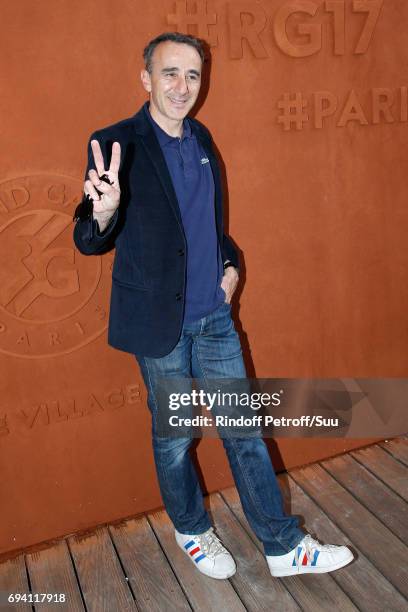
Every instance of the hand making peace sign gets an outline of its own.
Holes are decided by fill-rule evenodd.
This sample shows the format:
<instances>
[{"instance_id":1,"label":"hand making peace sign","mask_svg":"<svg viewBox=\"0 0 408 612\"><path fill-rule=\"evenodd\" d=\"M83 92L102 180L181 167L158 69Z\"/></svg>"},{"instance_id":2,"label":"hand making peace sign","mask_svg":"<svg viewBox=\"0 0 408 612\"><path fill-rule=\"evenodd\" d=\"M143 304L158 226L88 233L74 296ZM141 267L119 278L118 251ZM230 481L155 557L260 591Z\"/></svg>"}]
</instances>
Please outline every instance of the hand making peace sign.
<instances>
[{"instance_id":1,"label":"hand making peace sign","mask_svg":"<svg viewBox=\"0 0 408 612\"><path fill-rule=\"evenodd\" d=\"M114 142L112 148L112 154L109 169L105 170L104 165L104 161L100 145L97 140L92 140L91 144L96 170L91 169L88 173L89 179L85 181L84 188L84 192L92 198L93 202L93 210L95 214L103 213L107 216L112 216L119 205L120 197L120 188L118 174L120 164L121 150L119 142ZM103 175L107 176L111 184L100 180ZM97 193L101 191L101 196Z\"/></svg>"}]
</instances>

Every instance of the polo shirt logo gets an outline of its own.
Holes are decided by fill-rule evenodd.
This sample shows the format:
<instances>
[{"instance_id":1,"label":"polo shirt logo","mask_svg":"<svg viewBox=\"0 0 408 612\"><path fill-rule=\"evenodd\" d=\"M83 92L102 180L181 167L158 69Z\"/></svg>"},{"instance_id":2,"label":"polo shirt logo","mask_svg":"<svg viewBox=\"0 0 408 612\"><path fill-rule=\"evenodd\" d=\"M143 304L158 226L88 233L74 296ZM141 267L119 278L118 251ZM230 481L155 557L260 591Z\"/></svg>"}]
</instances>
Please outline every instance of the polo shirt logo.
<instances>
[{"instance_id":1,"label":"polo shirt logo","mask_svg":"<svg viewBox=\"0 0 408 612\"><path fill-rule=\"evenodd\" d=\"M209 163L209 159L207 157L203 157L202 159L201 157L201 161L200 159L202 165L207 164L205 163Z\"/></svg>"}]
</instances>

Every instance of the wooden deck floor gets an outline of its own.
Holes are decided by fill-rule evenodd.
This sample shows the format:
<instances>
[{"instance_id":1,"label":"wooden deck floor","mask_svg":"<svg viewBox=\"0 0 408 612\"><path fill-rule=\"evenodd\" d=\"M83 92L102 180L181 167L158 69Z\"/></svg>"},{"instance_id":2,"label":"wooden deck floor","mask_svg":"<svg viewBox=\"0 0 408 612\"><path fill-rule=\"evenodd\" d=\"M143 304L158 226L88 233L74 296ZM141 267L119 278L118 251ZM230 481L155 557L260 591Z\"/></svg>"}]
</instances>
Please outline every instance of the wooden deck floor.
<instances>
[{"instance_id":1,"label":"wooden deck floor","mask_svg":"<svg viewBox=\"0 0 408 612\"><path fill-rule=\"evenodd\" d=\"M342 612L361 610L369 612L407 611L408 526L407 513L408 487L408 439L403 437L295 470L279 476L286 502L292 513L303 516L306 529L324 542L350 545L357 558L352 564L331 574L307 575L278 579L270 577L262 552L262 547L248 526L234 487L211 495L208 500L217 533L236 558L238 571L230 580L218 581L200 575L175 542L171 524L163 510L98 529L84 537L71 536L40 552L23 554L0 565L0 592L66 593L68 604L8 605L0 610L57 610L102 612L191 610L232 612L265 610L290 612L296 610Z\"/></svg>"}]
</instances>

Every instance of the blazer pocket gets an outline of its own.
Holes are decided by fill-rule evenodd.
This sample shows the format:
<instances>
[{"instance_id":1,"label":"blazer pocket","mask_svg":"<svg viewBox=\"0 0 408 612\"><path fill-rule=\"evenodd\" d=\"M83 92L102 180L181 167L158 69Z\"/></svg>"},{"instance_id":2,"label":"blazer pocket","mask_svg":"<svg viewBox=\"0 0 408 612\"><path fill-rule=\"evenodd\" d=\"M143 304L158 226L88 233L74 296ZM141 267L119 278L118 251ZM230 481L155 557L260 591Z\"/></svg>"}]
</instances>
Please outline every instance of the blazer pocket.
<instances>
[{"instance_id":1,"label":"blazer pocket","mask_svg":"<svg viewBox=\"0 0 408 612\"><path fill-rule=\"evenodd\" d=\"M118 285L121 286L132 289L137 289L138 291L142 291L149 292L150 290L143 285L126 281L122 279L117 278L117 276L112 275L112 281Z\"/></svg>"},{"instance_id":2,"label":"blazer pocket","mask_svg":"<svg viewBox=\"0 0 408 612\"><path fill-rule=\"evenodd\" d=\"M144 287L139 286L116 278L112 278L112 286L110 308L110 318L111 326L119 333L130 333L135 323L142 328L149 324L151 316L151 307L152 293Z\"/></svg>"}]
</instances>

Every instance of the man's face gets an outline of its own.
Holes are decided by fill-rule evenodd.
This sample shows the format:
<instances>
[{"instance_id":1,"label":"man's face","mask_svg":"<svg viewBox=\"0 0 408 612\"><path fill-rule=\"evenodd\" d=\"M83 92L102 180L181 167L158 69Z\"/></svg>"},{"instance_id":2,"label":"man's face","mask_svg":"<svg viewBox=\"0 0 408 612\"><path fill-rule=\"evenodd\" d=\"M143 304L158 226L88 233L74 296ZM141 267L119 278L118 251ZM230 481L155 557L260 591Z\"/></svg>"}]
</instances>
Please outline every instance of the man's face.
<instances>
[{"instance_id":1,"label":"man's face","mask_svg":"<svg viewBox=\"0 0 408 612\"><path fill-rule=\"evenodd\" d=\"M180 121L188 114L196 101L200 88L201 80L202 62L199 54L192 46L182 43L168 41L158 44L153 54L151 74L143 69L141 76L143 85L150 94L150 112L165 121Z\"/></svg>"}]
</instances>

